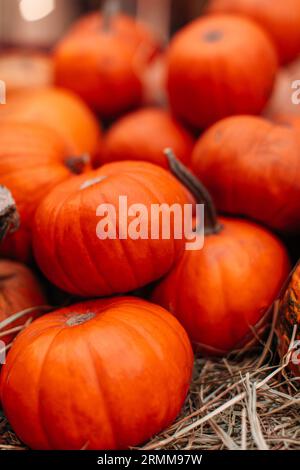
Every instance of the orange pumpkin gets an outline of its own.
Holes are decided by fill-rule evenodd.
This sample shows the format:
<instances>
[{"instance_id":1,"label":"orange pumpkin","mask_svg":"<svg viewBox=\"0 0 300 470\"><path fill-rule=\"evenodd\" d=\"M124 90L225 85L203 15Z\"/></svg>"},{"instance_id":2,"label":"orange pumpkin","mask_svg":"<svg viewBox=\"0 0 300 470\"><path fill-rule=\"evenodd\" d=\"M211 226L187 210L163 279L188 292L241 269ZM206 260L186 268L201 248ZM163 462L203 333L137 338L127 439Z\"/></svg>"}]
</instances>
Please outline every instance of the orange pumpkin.
<instances>
[{"instance_id":1,"label":"orange pumpkin","mask_svg":"<svg viewBox=\"0 0 300 470\"><path fill-rule=\"evenodd\" d=\"M64 449L68 450L93 449L125 449L142 443L172 423L181 409L188 390L193 364L192 350L186 333L174 317L161 308L142 300L133 298L114 298L77 304L44 316L31 324L16 340L8 356L6 365L2 368L0 389L2 404L9 421L20 439L33 449Z\"/></svg>"},{"instance_id":2,"label":"orange pumpkin","mask_svg":"<svg viewBox=\"0 0 300 470\"><path fill-rule=\"evenodd\" d=\"M38 123L43 124L56 131L65 142L66 148L70 155L75 155L88 154L93 157L99 144L100 134L100 127L96 119L92 113L81 99L67 90L52 87L16 93L11 95L6 105L0 108L0 122L16 121Z\"/></svg>"},{"instance_id":3,"label":"orange pumpkin","mask_svg":"<svg viewBox=\"0 0 300 470\"><path fill-rule=\"evenodd\" d=\"M290 279L286 289L280 300L279 306L277 326L278 347L278 351L281 357L289 359L289 368L297 378L300 376L300 367L299 346L293 348L300 340L300 265L298 263ZM290 357L286 356L291 346L292 346L292 353ZM293 346L292 341L293 339L295 343Z\"/></svg>"},{"instance_id":4,"label":"orange pumpkin","mask_svg":"<svg viewBox=\"0 0 300 470\"><path fill-rule=\"evenodd\" d=\"M230 13L241 14L255 21L268 32L276 47L281 63L285 63L290 62L300 54L300 2L296 0L215 0L210 0L208 11L214 13Z\"/></svg>"},{"instance_id":5,"label":"orange pumpkin","mask_svg":"<svg viewBox=\"0 0 300 470\"><path fill-rule=\"evenodd\" d=\"M5 260L0 260L0 340L7 345L11 342L22 327L30 319L36 318L41 312L41 308L46 305L46 300L40 285L30 270L21 264Z\"/></svg>"},{"instance_id":6,"label":"orange pumpkin","mask_svg":"<svg viewBox=\"0 0 300 470\"><path fill-rule=\"evenodd\" d=\"M0 124L0 182L11 190L20 215L20 229L15 233L7 236L0 248L0 253L5 256L23 261L29 261L31 254L31 230L32 220L36 209L42 198L57 184L69 178L72 174L82 172L88 164L88 157L70 157L61 138L48 128L38 124L24 123L11 123Z\"/></svg>"},{"instance_id":7,"label":"orange pumpkin","mask_svg":"<svg viewBox=\"0 0 300 470\"><path fill-rule=\"evenodd\" d=\"M142 160L151 162L166 168L168 167L167 161L163 152L165 148L171 147L183 162L188 163L191 155L194 142L192 136L177 122L172 118L168 112L158 108L146 108L127 115L115 123L108 132L103 145L101 144L99 163L103 164L108 162L124 160Z\"/></svg>"},{"instance_id":8,"label":"orange pumpkin","mask_svg":"<svg viewBox=\"0 0 300 470\"><path fill-rule=\"evenodd\" d=\"M109 26L104 23L102 17L99 13L94 13L79 21L61 41L57 46L54 53L56 84L75 91L79 95L102 116L106 118L114 116L126 111L140 104L142 100L143 89L142 82L145 67L154 53L157 46L150 33L132 19L125 16L117 16L111 20Z\"/></svg>"},{"instance_id":9,"label":"orange pumpkin","mask_svg":"<svg viewBox=\"0 0 300 470\"><path fill-rule=\"evenodd\" d=\"M298 136L300 137L300 115L292 114L283 114L285 113L281 114L274 115L272 119L275 123L295 130Z\"/></svg>"},{"instance_id":10,"label":"orange pumpkin","mask_svg":"<svg viewBox=\"0 0 300 470\"><path fill-rule=\"evenodd\" d=\"M174 226L176 221L171 216L170 225L170 237L164 239L160 224L157 238L151 237L151 224L159 221L152 213L152 205L164 203L171 207L175 202L181 206L192 201L188 191L170 174L165 170L147 162L131 162L125 161L111 163L103 166L99 169L86 175L82 175L58 186L40 204L36 213L33 235L33 240L35 257L41 269L49 280L65 291L78 295L87 297L104 296L128 292L148 284L164 275L182 255L185 239L175 239ZM127 210L119 206L119 196L127 196L127 209L132 206L132 213L125 221ZM127 235L130 225L136 223L139 234ZM142 205L147 211L146 215L134 204ZM146 223L146 237L142 235ZM111 229L109 236L104 235Z\"/></svg>"},{"instance_id":11,"label":"orange pumpkin","mask_svg":"<svg viewBox=\"0 0 300 470\"><path fill-rule=\"evenodd\" d=\"M300 170L300 157L299 136L292 128L276 125L260 117L244 116L238 116L225 119L217 123L205 132L195 146L191 161L191 167L193 171L206 186L211 193L219 210L230 214L247 216L263 223L274 229L286 232L298 232L300 228L300 182L297 176Z\"/></svg>"},{"instance_id":12,"label":"orange pumpkin","mask_svg":"<svg viewBox=\"0 0 300 470\"><path fill-rule=\"evenodd\" d=\"M156 287L152 300L169 310L183 325L196 348L208 355L224 355L244 345L254 339L254 331L257 324L263 325L265 315L278 293L289 272L290 266L287 251L281 242L270 232L252 223L237 219L221 218L217 220L211 198L204 193L196 180L179 166L178 177L182 179L183 174L185 182L192 181L191 188L198 188L198 202L205 203L206 218L204 247L200 250L186 251L178 263Z\"/></svg>"},{"instance_id":13,"label":"orange pumpkin","mask_svg":"<svg viewBox=\"0 0 300 470\"><path fill-rule=\"evenodd\" d=\"M176 116L192 126L199 128L205 128L220 119L231 115L247 113L252 114L259 114L265 106L271 94L277 70L277 61L276 52L271 41L265 32L253 22L241 17L233 15L211 15L194 21L176 34L170 45L168 56L168 73L167 84L170 103L172 109Z\"/></svg>"}]
</instances>

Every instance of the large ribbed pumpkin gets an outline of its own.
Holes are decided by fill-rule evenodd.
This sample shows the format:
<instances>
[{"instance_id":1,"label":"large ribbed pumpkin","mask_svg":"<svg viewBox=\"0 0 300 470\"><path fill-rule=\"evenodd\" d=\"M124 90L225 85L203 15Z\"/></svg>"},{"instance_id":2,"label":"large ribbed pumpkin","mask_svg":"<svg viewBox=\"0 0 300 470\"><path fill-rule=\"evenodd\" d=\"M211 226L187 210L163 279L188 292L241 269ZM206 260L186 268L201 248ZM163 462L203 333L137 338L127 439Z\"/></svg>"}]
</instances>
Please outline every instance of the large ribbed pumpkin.
<instances>
[{"instance_id":1,"label":"large ribbed pumpkin","mask_svg":"<svg viewBox=\"0 0 300 470\"><path fill-rule=\"evenodd\" d=\"M298 177L300 170L300 153L299 136L295 130L290 126L277 125L262 118L249 116L238 116L225 119L217 123L205 132L196 144L191 161L191 169L207 187L215 200L218 210L233 215L244 215L252 218L274 229L286 232L298 232L300 228L300 181Z\"/></svg>"},{"instance_id":2,"label":"large ribbed pumpkin","mask_svg":"<svg viewBox=\"0 0 300 470\"><path fill-rule=\"evenodd\" d=\"M182 323L195 347L209 355L223 355L241 347L255 338L254 333L256 326L263 327L265 314L278 294L290 270L288 254L283 244L271 233L265 229L254 224L240 219L216 218L212 202L209 197L198 184L194 178L192 188L199 188L200 202L205 203L205 235L204 246L201 250L186 251L177 264L157 286L153 295L152 300L169 310ZM187 183L190 176L186 172L184 179ZM258 328L255 334L261 333ZM201 236L200 231L197 236Z\"/></svg>"},{"instance_id":3,"label":"large ribbed pumpkin","mask_svg":"<svg viewBox=\"0 0 300 470\"><path fill-rule=\"evenodd\" d=\"M157 279L166 273L181 256L185 245L184 237L175 239L174 230L174 217L170 218L170 237L163 238L160 223L157 239L151 236L151 225L159 222L152 214L152 205L166 204L168 208L176 203L179 207L192 202L190 194L175 178L164 169L147 162L131 162L125 161L107 164L91 173L77 177L58 186L42 201L36 213L34 228L34 251L37 262L48 279L61 288L71 293L87 297L112 295L118 293L125 293L143 286ZM143 205L148 214L139 213L139 207L134 207L126 222L126 208L120 206L119 196L127 197L127 209L136 204ZM131 223L137 224L137 231L142 231L146 224L146 238L137 234L136 239L126 234ZM111 229L111 233L106 237L105 232ZM99 224L103 225L98 231ZM118 223L121 216L122 222Z\"/></svg>"},{"instance_id":4,"label":"large ribbed pumpkin","mask_svg":"<svg viewBox=\"0 0 300 470\"><path fill-rule=\"evenodd\" d=\"M100 134L100 127L95 117L83 101L77 96L69 91L53 87L48 87L35 90L25 91L11 94L6 105L0 108L0 123L10 121L30 122L43 124L56 131L65 142L66 148L70 155L88 154L93 157L99 144Z\"/></svg>"},{"instance_id":5,"label":"large ribbed pumpkin","mask_svg":"<svg viewBox=\"0 0 300 470\"><path fill-rule=\"evenodd\" d=\"M297 57L300 53L300 4L299 0L210 0L208 8L208 11L212 13L231 13L240 14L252 19L262 26L268 33L272 39L276 47L281 63L286 63L291 61Z\"/></svg>"},{"instance_id":6,"label":"large ribbed pumpkin","mask_svg":"<svg viewBox=\"0 0 300 470\"><path fill-rule=\"evenodd\" d=\"M142 82L145 68L158 47L153 37L142 25L123 15L117 15L106 24L99 13L94 13L79 20L59 43L54 52L56 83L61 86L73 90L80 96L103 117L109 117L114 116L140 104L142 100Z\"/></svg>"},{"instance_id":7,"label":"large ribbed pumpkin","mask_svg":"<svg viewBox=\"0 0 300 470\"><path fill-rule=\"evenodd\" d=\"M15 233L7 236L0 248L0 253L5 256L24 261L29 261L31 254L31 230L32 220L37 206L45 195L57 184L67 179L74 173L82 172L88 164L88 157L74 157L69 155L64 142L53 130L38 124L28 123L12 123L1 123L0 128L0 183L10 190L16 203L20 218L20 229Z\"/></svg>"},{"instance_id":8,"label":"large ribbed pumpkin","mask_svg":"<svg viewBox=\"0 0 300 470\"><path fill-rule=\"evenodd\" d=\"M37 317L41 311L38 307L44 307L46 303L45 297L42 289L38 281L30 270L23 265L12 261L4 260L0 260L0 340L8 345L13 339L21 328L29 319Z\"/></svg>"},{"instance_id":9,"label":"large ribbed pumpkin","mask_svg":"<svg viewBox=\"0 0 300 470\"><path fill-rule=\"evenodd\" d=\"M194 21L176 34L170 45L167 60L168 74L167 83L170 103L172 110L176 116L188 124L197 128L205 128L222 118L237 114L259 114L265 106L271 94L277 70L277 59L276 52L272 43L265 31L252 21L236 15L210 15Z\"/></svg>"},{"instance_id":10,"label":"large ribbed pumpkin","mask_svg":"<svg viewBox=\"0 0 300 470\"><path fill-rule=\"evenodd\" d=\"M185 331L173 316L163 309L140 299L128 298L115 298L77 304L44 316L33 323L17 338L9 354L1 375L1 401L7 418L20 439L33 449L93 449L97 450L122 449L141 444L173 422L180 410L187 394L192 371L193 359L191 347Z\"/></svg>"}]
</instances>

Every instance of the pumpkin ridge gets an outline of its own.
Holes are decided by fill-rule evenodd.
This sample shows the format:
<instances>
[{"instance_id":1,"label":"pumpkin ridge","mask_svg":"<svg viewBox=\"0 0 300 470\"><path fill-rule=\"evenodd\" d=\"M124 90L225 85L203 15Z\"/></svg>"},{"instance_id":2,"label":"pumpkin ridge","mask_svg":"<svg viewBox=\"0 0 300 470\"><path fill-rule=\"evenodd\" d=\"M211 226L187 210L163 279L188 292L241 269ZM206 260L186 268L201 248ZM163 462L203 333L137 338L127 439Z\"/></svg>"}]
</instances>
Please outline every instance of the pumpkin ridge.
<instances>
[{"instance_id":1,"label":"pumpkin ridge","mask_svg":"<svg viewBox=\"0 0 300 470\"><path fill-rule=\"evenodd\" d=\"M88 249L89 243L87 243L88 239L87 235L85 231L85 225L83 221L83 215L79 210L79 227L81 236L85 250L90 262L90 265L99 280L100 278L101 284L105 284L110 293L114 291L114 287L107 279L105 275L100 272L97 263L96 265L96 260L92 255ZM84 198L84 192L81 192L80 196L81 204L85 207ZM107 202L103 193L100 194L103 203L107 203Z\"/></svg>"},{"instance_id":2,"label":"pumpkin ridge","mask_svg":"<svg viewBox=\"0 0 300 470\"><path fill-rule=\"evenodd\" d=\"M125 326L125 331L129 332L134 339L135 334L142 340L143 344L152 355L152 356L160 361L161 358L157 350L157 344L160 349L159 341L158 343L156 340L151 334L145 327L144 325L141 325L141 329L138 329L132 322L127 322L125 318L120 316L118 319L119 324L123 325L123 329ZM166 372L166 366L164 368L164 390L167 390L167 396L171 397L172 395L169 385L168 380L166 380L167 375ZM168 400L168 406L165 412L164 421L167 421L169 418L171 407L170 405L172 400ZM143 336L142 332L146 333L147 341L145 340L145 336ZM163 362L164 366L166 362ZM156 347L154 346L156 342Z\"/></svg>"}]
</instances>

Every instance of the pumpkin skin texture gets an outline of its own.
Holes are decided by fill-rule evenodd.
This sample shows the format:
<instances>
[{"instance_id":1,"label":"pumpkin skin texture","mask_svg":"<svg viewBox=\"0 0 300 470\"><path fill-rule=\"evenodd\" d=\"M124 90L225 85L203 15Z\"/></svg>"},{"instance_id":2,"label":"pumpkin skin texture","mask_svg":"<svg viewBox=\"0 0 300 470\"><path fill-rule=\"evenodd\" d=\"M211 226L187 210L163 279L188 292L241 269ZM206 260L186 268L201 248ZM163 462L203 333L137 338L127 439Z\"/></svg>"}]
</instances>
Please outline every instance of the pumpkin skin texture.
<instances>
[{"instance_id":1,"label":"pumpkin skin texture","mask_svg":"<svg viewBox=\"0 0 300 470\"><path fill-rule=\"evenodd\" d=\"M6 237L0 248L1 255L21 261L28 262L31 258L31 230L32 220L36 209L42 198L54 187L59 183L69 178L74 173L71 171L83 171L86 164L86 158L70 159L63 141L50 129L41 125L30 123L22 123L12 122L0 124L0 183L10 189L16 203L21 221L20 227L18 231ZM68 167L67 161L74 163L79 163L79 168Z\"/></svg>"},{"instance_id":2,"label":"pumpkin skin texture","mask_svg":"<svg viewBox=\"0 0 300 470\"><path fill-rule=\"evenodd\" d=\"M193 355L187 335L175 318L163 309L140 299L128 298L114 298L78 304L44 316L34 322L18 338L11 349L1 375L1 400L7 417L18 436L33 449L51 450L110 449L122 449L141 444L173 422L180 410L187 394L193 365Z\"/></svg>"},{"instance_id":3,"label":"pumpkin skin texture","mask_svg":"<svg viewBox=\"0 0 300 470\"><path fill-rule=\"evenodd\" d=\"M176 34L170 45L167 61L168 65L168 74L167 83L170 105L176 117L196 128L205 128L222 118L232 115L241 114L259 114L265 106L271 94L277 70L277 61L276 52L271 41L265 32L254 23L244 18L233 15L209 15L193 22Z\"/></svg>"},{"instance_id":4,"label":"pumpkin skin texture","mask_svg":"<svg viewBox=\"0 0 300 470\"><path fill-rule=\"evenodd\" d=\"M254 219L276 230L284 232L298 232L300 228L300 180L295 177L300 171L299 137L293 129L286 126L280 126L259 117L245 116L227 118L219 122L204 133L195 146L191 161L192 170L208 189L212 195L219 211L233 215L243 215Z\"/></svg>"},{"instance_id":5,"label":"pumpkin skin texture","mask_svg":"<svg viewBox=\"0 0 300 470\"><path fill-rule=\"evenodd\" d=\"M255 21L268 32L273 41L276 46L280 61L283 64L290 62L300 54L300 4L298 0L211 0L207 11L214 13L231 13L244 15Z\"/></svg>"},{"instance_id":6,"label":"pumpkin skin texture","mask_svg":"<svg viewBox=\"0 0 300 470\"><path fill-rule=\"evenodd\" d=\"M283 358L287 355L293 336L295 326L297 327L296 331L295 342L300 340L300 332L299 328L300 322L300 269L299 262L292 275L289 283L280 301L276 331L278 339L278 349L279 355ZM296 377L299 377L300 373L300 369L299 364L295 364L291 359L289 362L289 368Z\"/></svg>"},{"instance_id":7,"label":"pumpkin skin texture","mask_svg":"<svg viewBox=\"0 0 300 470\"><path fill-rule=\"evenodd\" d=\"M29 308L43 306L47 303L42 289L38 281L29 269L23 265L12 261L4 260L0 260L0 323L15 314ZM3 330L0 329L0 341L3 341L7 346L14 338L17 332L12 332L5 335L2 334L16 327L24 325L29 318L35 318L41 313L37 310L31 312L12 322Z\"/></svg>"},{"instance_id":8,"label":"pumpkin skin texture","mask_svg":"<svg viewBox=\"0 0 300 470\"><path fill-rule=\"evenodd\" d=\"M147 162L125 162L110 163L91 173L78 177L58 186L41 203L36 213L33 235L33 241L35 257L41 269L49 280L67 292L85 297L107 296L119 293L125 293L146 285L164 275L181 255L184 249L185 238L174 240L174 221L171 217L170 232L170 239L162 239L161 234L158 239L152 239L150 231L148 239L119 239L117 230L115 239L99 239L96 232L97 226L103 218L95 214L100 204L111 204L116 211L116 224L119 229L119 196L127 196L128 208L135 203L142 204L148 209L148 228L151 224L151 205L165 203L169 205L176 203L181 205L193 202L192 195L172 175L162 168ZM120 207L121 215L124 218L124 213ZM132 222L132 217L128 217L128 222Z\"/></svg>"},{"instance_id":9,"label":"pumpkin skin texture","mask_svg":"<svg viewBox=\"0 0 300 470\"><path fill-rule=\"evenodd\" d=\"M39 123L49 127L59 134L64 141L69 155L77 155L88 154L93 157L99 144L101 134L99 125L94 115L82 100L77 96L69 91L53 87L48 87L35 90L19 92L11 95L6 106L3 106L0 110L0 122L14 121Z\"/></svg>"},{"instance_id":10,"label":"pumpkin skin texture","mask_svg":"<svg viewBox=\"0 0 300 470\"><path fill-rule=\"evenodd\" d=\"M148 161L168 169L167 160L163 152L165 148L171 147L182 162L188 163L192 152L194 141L190 134L165 111L157 108L147 108L132 113L125 116L115 123L107 133L103 146L103 152L100 152L99 163L106 163L114 161L127 160L141 160Z\"/></svg>"},{"instance_id":11,"label":"pumpkin skin texture","mask_svg":"<svg viewBox=\"0 0 300 470\"><path fill-rule=\"evenodd\" d=\"M187 251L172 271L159 283L154 292L152 300L168 309L181 322L195 346L208 355L224 355L242 346L252 337L251 330L262 319L278 293L289 272L290 265L287 253L281 242L269 232L255 224L236 219L221 218L223 228L219 233L206 236L203 250Z\"/></svg>"},{"instance_id":12,"label":"pumpkin skin texture","mask_svg":"<svg viewBox=\"0 0 300 470\"><path fill-rule=\"evenodd\" d=\"M73 91L81 97L104 118L111 118L141 104L143 92L143 86L142 81L145 68L153 53L152 42L148 39L148 33L141 33L140 28L134 21L127 18L118 17L113 21L108 29L104 29L101 15L93 14L78 23L57 46L54 52L55 74L57 84Z\"/></svg>"}]
</instances>

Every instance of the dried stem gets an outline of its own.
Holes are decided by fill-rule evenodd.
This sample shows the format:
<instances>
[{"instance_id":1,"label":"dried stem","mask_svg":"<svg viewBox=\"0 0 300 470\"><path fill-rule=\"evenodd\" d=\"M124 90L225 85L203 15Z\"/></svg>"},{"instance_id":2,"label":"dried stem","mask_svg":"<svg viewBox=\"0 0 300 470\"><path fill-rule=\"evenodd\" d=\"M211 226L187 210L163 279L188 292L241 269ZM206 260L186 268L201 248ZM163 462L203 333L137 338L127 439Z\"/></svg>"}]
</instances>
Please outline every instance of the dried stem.
<instances>
[{"instance_id":1,"label":"dried stem","mask_svg":"<svg viewBox=\"0 0 300 470\"><path fill-rule=\"evenodd\" d=\"M11 193L6 187L0 185L0 243L8 233L13 233L19 228L20 220L16 205Z\"/></svg>"},{"instance_id":2,"label":"dried stem","mask_svg":"<svg viewBox=\"0 0 300 470\"><path fill-rule=\"evenodd\" d=\"M66 158L65 160L65 164L72 173L77 175L82 174L87 165L89 165L90 161L90 157L87 153L79 156L71 156Z\"/></svg>"},{"instance_id":3,"label":"dried stem","mask_svg":"<svg viewBox=\"0 0 300 470\"><path fill-rule=\"evenodd\" d=\"M206 235L219 233L222 229L221 223L219 223L215 207L211 197L204 185L177 159L172 149L166 149L164 153L167 157L170 169L173 174L192 194L195 197L196 203L205 205L205 233Z\"/></svg>"},{"instance_id":4,"label":"dried stem","mask_svg":"<svg viewBox=\"0 0 300 470\"><path fill-rule=\"evenodd\" d=\"M103 30L107 32L110 31L111 27L111 23L114 16L119 12L121 7L120 2L120 0L105 0L102 8L103 22Z\"/></svg>"}]
</instances>

